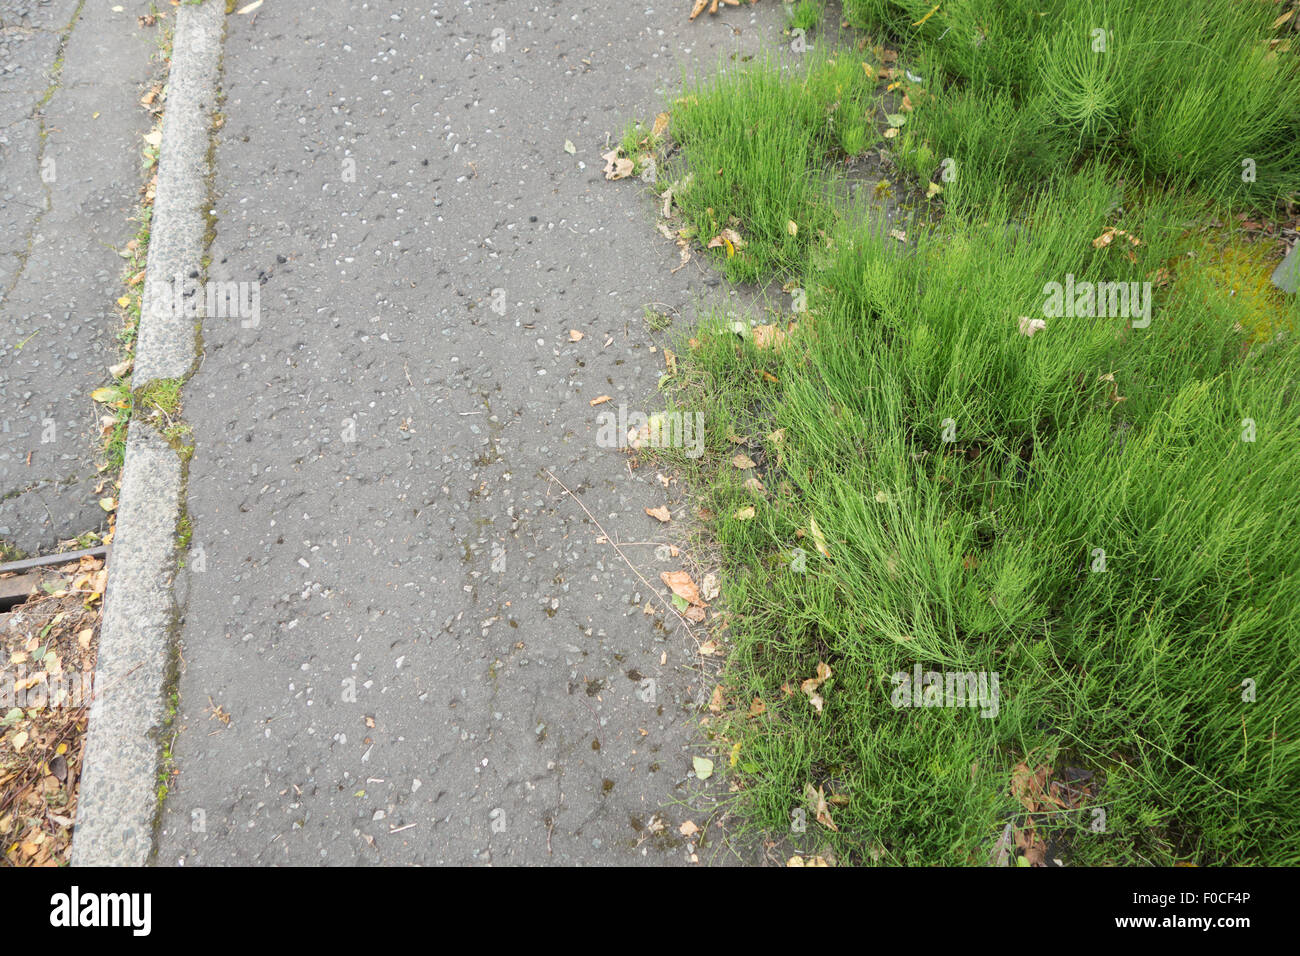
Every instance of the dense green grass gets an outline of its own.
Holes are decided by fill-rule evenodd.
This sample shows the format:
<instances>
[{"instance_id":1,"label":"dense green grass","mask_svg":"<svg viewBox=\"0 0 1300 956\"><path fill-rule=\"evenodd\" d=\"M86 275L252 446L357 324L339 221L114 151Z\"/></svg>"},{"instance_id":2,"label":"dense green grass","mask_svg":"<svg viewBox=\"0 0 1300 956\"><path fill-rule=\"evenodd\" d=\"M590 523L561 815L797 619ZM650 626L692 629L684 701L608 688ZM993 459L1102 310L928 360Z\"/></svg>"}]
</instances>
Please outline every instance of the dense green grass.
<instances>
[{"instance_id":1,"label":"dense green grass","mask_svg":"<svg viewBox=\"0 0 1300 956\"><path fill-rule=\"evenodd\" d=\"M843 57L831 61L819 58L803 76L793 80L770 61L749 69L724 72L673 105L671 133L681 150L669 164L664 181L674 183L674 201L687 219L687 234L705 244L725 228L736 228L744 244L729 255L719 252L719 261L731 280L756 281L773 274L801 270L811 241L834 222L824 171L828 163L860 153L880 138L869 118L874 105L874 77L868 77L859 58Z\"/></svg>"},{"instance_id":2,"label":"dense green grass","mask_svg":"<svg viewBox=\"0 0 1300 956\"><path fill-rule=\"evenodd\" d=\"M934 5L928 0L844 0L848 21L903 43L929 92L936 147L974 170L991 169L990 188L1001 172L1030 180L1099 153L1129 160L1138 174L1197 185L1221 200L1235 199L1264 206L1300 188L1300 60L1285 44L1295 44L1290 23L1272 28L1281 8L1267 0L1189 0L1185 2L1077 2L1073 0L959 0L944 3L917 27ZM976 123L980 137L967 134L971 118L989 102L996 103L997 122ZM1253 160L1254 182L1243 181L1244 161Z\"/></svg>"},{"instance_id":3,"label":"dense green grass","mask_svg":"<svg viewBox=\"0 0 1300 956\"><path fill-rule=\"evenodd\" d=\"M824 0L797 0L786 10L791 30L803 30L807 32L813 31L821 22L824 12L825 5Z\"/></svg>"},{"instance_id":4,"label":"dense green grass","mask_svg":"<svg viewBox=\"0 0 1300 956\"><path fill-rule=\"evenodd\" d=\"M1026 824L1009 782L1017 763L1092 772L1094 792L1076 808L1036 823L1075 864L1300 864L1300 701L1292 692L1300 675L1300 521L1297 305L1223 291L1200 223L1238 193L1192 145L1205 131L1179 114L1178 89L1118 90L1112 106L1085 114L1062 105L1057 82L1093 82L1072 67L1043 82L1038 64L1061 40L1014 4L943 4L951 21L914 30L917 56L943 62L958 91L910 113L898 152L940 157L951 142L993 143L1000 124L1052 142L1053 159L1025 174L1035 155L1015 144L944 186L944 212L913 224L903 244L828 197L844 153L838 131L861 117L879 117L871 76L852 55L813 62L805 75L784 75L769 64L715 78L672 106L679 208L701 240L730 221L749 245L719 262L734 279L798 273L809 310L776 319L799 324L782 348L762 347L717 316L679 347L678 401L706 412L706 456L676 462L695 477L721 547L730 654L723 680L730 706L714 730L733 754L741 808L758 827L787 833L793 810L808 810L810 849L827 840L844 860L983 865L1007 821ZM1150 326L1119 316L1045 317L1045 329L1022 335L1022 317L1043 318L1047 283L1067 281L1154 282ZM969 708L895 709L890 674L922 669L998 673L999 713L989 720ZM936 39L964 10L993 39L1026 47L1016 58ZM1244 70L1286 72L1238 50L1204 88L1235 103ZM848 4L857 13L920 18L933 4ZM799 687L824 660L832 670L819 713ZM837 833L814 821L808 786L827 794ZM1278 129L1251 142L1280 149L1276 182L1294 180L1295 160L1272 140ZM1048 131L1025 97L1051 100L1060 122ZM1063 30L1088 18L1051 3ZM732 466L739 436L757 471ZM1093 244L1108 229L1124 230L1109 246ZM1180 24L1189 5L1161 7Z\"/></svg>"}]
</instances>

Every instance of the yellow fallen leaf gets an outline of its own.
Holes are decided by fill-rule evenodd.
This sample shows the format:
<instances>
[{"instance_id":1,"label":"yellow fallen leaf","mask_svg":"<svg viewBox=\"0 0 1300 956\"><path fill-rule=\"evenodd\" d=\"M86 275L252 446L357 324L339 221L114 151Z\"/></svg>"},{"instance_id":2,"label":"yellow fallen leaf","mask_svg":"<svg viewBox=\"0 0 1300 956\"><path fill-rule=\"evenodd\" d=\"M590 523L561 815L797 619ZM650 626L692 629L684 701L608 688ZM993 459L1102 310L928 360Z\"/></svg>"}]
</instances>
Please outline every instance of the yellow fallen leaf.
<instances>
[{"instance_id":1,"label":"yellow fallen leaf","mask_svg":"<svg viewBox=\"0 0 1300 956\"><path fill-rule=\"evenodd\" d=\"M99 504L102 509L107 512L114 512L117 508L117 500L112 497L107 497L99 499Z\"/></svg>"},{"instance_id":2,"label":"yellow fallen leaf","mask_svg":"<svg viewBox=\"0 0 1300 956\"><path fill-rule=\"evenodd\" d=\"M829 559L831 555L826 545L825 539L814 517L810 517L810 530L817 550L825 557Z\"/></svg>"},{"instance_id":3,"label":"yellow fallen leaf","mask_svg":"<svg viewBox=\"0 0 1300 956\"><path fill-rule=\"evenodd\" d=\"M717 235L712 238L707 244L709 248L725 247L729 258L735 254L736 250L744 248L746 244L735 229L725 228Z\"/></svg>"},{"instance_id":4,"label":"yellow fallen leaf","mask_svg":"<svg viewBox=\"0 0 1300 956\"><path fill-rule=\"evenodd\" d=\"M751 506L747 506L738 510L734 516L736 520L745 521L753 519L755 515L755 508Z\"/></svg>"},{"instance_id":5,"label":"yellow fallen leaf","mask_svg":"<svg viewBox=\"0 0 1300 956\"><path fill-rule=\"evenodd\" d=\"M571 342L578 342L584 337L584 333L577 330L569 330L569 338Z\"/></svg>"},{"instance_id":6,"label":"yellow fallen leaf","mask_svg":"<svg viewBox=\"0 0 1300 956\"><path fill-rule=\"evenodd\" d=\"M644 509L645 513L650 516L655 518L662 523L668 523L671 519L670 513L666 506L662 505L654 509L648 508Z\"/></svg>"},{"instance_id":7,"label":"yellow fallen leaf","mask_svg":"<svg viewBox=\"0 0 1300 956\"><path fill-rule=\"evenodd\" d=\"M739 453L733 457L732 463L735 467L742 470L752 469L756 467L755 462L743 453Z\"/></svg>"},{"instance_id":8,"label":"yellow fallen leaf","mask_svg":"<svg viewBox=\"0 0 1300 956\"><path fill-rule=\"evenodd\" d=\"M602 395L594 399L590 400L589 405L594 406L608 402L612 400L611 396L607 395Z\"/></svg>"},{"instance_id":9,"label":"yellow fallen leaf","mask_svg":"<svg viewBox=\"0 0 1300 956\"><path fill-rule=\"evenodd\" d=\"M913 23L912 26L922 26L938 11L941 5L940 3L936 3L921 19Z\"/></svg>"}]
</instances>

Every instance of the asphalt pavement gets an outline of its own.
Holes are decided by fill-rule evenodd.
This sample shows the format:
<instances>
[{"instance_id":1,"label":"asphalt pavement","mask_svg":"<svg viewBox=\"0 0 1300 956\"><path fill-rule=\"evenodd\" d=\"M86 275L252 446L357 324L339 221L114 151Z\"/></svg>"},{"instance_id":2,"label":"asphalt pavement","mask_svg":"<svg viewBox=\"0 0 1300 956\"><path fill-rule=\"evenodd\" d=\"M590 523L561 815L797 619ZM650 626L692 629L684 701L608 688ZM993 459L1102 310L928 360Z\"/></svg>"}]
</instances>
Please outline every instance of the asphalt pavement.
<instances>
[{"instance_id":1,"label":"asphalt pavement","mask_svg":"<svg viewBox=\"0 0 1300 956\"><path fill-rule=\"evenodd\" d=\"M644 320L647 304L692 323L702 302L727 294L698 260L678 272L678 249L655 229L657 202L638 181L606 182L600 155L632 119L650 122L684 78L779 44L783 6L765 2L688 23L685 2L306 3L269 0L252 13L228 15L214 162L209 282L221 282L239 304L203 321L201 362L182 394L195 445L184 496L193 534L180 578L178 713L167 741L174 770L159 832L159 864L678 864L740 861L744 853L718 838L702 848L678 829L716 813L717 779L697 780L691 758L709 751L697 723L713 685L700 673L695 643L667 613L644 614L652 590L616 553L599 524L661 593L659 572L691 568L685 519L663 527L642 509L682 500L650 464L632 469L625 451L598 445L597 396L646 414L661 408L662 342Z\"/></svg>"}]
</instances>

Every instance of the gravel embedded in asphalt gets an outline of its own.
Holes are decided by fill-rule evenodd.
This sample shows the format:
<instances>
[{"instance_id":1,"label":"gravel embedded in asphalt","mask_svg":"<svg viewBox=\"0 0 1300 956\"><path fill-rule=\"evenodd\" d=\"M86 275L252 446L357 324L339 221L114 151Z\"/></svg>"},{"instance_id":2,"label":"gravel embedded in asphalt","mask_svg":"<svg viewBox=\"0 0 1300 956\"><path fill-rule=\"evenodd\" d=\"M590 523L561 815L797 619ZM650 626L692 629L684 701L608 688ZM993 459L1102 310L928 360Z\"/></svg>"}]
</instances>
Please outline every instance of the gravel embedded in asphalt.
<instances>
[{"instance_id":1,"label":"gravel embedded in asphalt","mask_svg":"<svg viewBox=\"0 0 1300 956\"><path fill-rule=\"evenodd\" d=\"M646 414L661 408L662 357L642 314L650 302L694 321L697 303L720 296L699 260L674 274L678 249L655 230L657 202L639 182L606 182L600 155L632 119L651 121L687 70L712 71L732 50L756 54L778 38L782 7L766 3L689 24L681 4L508 3L486 5L265 4L252 16L229 16L214 182L215 231L208 280L236 284L248 309L204 322L202 363L183 393L195 444L186 493L194 534L180 583L184 609L174 770L160 833L159 863L677 863L711 859L677 831L712 805L690 762L705 747L696 722L709 694L686 633L641 611L651 594L545 470L572 489L606 530L626 546L648 581L685 565L660 559L652 542L687 543L642 510L672 500L648 464L632 471L623 450L597 446L597 395Z\"/></svg>"}]
</instances>

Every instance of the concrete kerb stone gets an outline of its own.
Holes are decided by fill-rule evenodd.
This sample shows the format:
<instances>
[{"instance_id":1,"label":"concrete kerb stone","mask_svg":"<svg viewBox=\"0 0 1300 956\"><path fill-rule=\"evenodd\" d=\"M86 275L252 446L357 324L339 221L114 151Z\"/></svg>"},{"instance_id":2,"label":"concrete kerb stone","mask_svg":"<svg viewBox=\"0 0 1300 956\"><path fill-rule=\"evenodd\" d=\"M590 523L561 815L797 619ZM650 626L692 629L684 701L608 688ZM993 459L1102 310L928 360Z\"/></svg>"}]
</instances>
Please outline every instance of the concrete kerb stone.
<instances>
[{"instance_id":1,"label":"concrete kerb stone","mask_svg":"<svg viewBox=\"0 0 1300 956\"><path fill-rule=\"evenodd\" d=\"M153 855L162 733L167 719L166 692L177 613L172 588L176 568L175 537L183 503L184 466L176 450L146 422L137 417L129 429L95 674L95 698L90 710L73 845L72 865L143 865ZM201 277L207 240L209 138L217 97L225 11L222 0L178 6L142 304L135 351L133 385L138 388L158 379L184 379L195 365L197 341L195 319L190 309L176 309L156 299L177 280L192 282Z\"/></svg>"}]
</instances>

